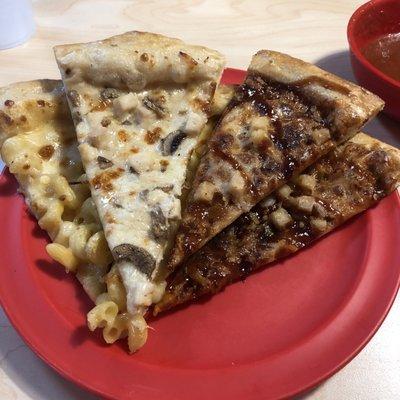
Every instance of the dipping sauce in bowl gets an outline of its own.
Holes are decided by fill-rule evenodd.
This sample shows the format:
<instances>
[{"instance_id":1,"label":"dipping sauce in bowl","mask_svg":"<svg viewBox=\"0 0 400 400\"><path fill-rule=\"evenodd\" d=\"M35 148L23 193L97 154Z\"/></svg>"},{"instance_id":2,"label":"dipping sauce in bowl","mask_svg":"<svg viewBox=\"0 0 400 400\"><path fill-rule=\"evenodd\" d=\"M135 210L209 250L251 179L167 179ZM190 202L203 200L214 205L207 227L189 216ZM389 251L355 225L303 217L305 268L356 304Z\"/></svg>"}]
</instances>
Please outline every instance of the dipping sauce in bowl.
<instances>
[{"instance_id":1,"label":"dipping sauce in bowl","mask_svg":"<svg viewBox=\"0 0 400 400\"><path fill-rule=\"evenodd\" d=\"M379 96L385 101L384 112L400 121L400 0L371 0L357 9L350 19L347 30L352 67L356 78L360 85L365 87Z\"/></svg>"},{"instance_id":2,"label":"dipping sauce in bowl","mask_svg":"<svg viewBox=\"0 0 400 400\"><path fill-rule=\"evenodd\" d=\"M366 59L377 68L387 75L400 82L400 33L392 33L373 40L369 43L361 50Z\"/></svg>"}]
</instances>

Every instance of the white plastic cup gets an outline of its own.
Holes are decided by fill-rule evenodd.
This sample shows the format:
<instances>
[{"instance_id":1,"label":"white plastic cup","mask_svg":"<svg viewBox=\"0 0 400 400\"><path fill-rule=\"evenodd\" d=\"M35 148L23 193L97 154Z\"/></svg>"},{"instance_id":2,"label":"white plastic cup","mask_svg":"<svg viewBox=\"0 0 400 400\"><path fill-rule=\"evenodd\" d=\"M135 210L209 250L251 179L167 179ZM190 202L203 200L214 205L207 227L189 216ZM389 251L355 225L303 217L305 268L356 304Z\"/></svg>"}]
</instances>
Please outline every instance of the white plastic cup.
<instances>
[{"instance_id":1,"label":"white plastic cup","mask_svg":"<svg viewBox=\"0 0 400 400\"><path fill-rule=\"evenodd\" d=\"M28 40L34 32L35 28L33 17L32 7L29 0L0 0L0 50L11 48L20 45Z\"/></svg>"}]
</instances>

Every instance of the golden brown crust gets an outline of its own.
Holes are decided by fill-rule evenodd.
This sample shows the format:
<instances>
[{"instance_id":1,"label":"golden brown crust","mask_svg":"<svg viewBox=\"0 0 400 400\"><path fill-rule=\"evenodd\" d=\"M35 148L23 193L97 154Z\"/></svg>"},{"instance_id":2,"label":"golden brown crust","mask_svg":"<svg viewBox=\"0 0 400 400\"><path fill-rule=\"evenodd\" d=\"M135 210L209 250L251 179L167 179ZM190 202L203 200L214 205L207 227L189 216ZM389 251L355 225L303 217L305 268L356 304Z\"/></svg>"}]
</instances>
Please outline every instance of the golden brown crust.
<instances>
[{"instance_id":1,"label":"golden brown crust","mask_svg":"<svg viewBox=\"0 0 400 400\"><path fill-rule=\"evenodd\" d=\"M233 223L187 260L170 283L162 300L155 308L156 313L198 298L203 295L217 292L230 283L246 277L256 269L287 255L292 254L340 225L346 220L370 207L394 190L400 183L400 151L367 135L360 133L334 150L311 166L301 175L279 189Z\"/></svg>"},{"instance_id":2,"label":"golden brown crust","mask_svg":"<svg viewBox=\"0 0 400 400\"><path fill-rule=\"evenodd\" d=\"M163 81L181 84L198 80L213 80L218 81L224 64L224 57L216 51L200 46L189 45L180 40L152 33L132 31L95 42L63 45L54 47L55 54L59 65L65 77L74 77L76 81L87 80L98 86L105 86L123 89L140 90L152 83Z\"/></svg>"}]
</instances>

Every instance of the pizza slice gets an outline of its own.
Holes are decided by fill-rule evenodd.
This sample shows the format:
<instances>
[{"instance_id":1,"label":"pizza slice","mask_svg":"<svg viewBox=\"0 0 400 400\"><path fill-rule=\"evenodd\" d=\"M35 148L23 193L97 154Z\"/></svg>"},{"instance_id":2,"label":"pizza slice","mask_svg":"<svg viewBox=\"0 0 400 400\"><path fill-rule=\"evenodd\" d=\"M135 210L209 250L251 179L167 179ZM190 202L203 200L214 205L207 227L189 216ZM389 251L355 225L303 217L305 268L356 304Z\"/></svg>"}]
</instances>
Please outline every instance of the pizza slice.
<instances>
[{"instance_id":1,"label":"pizza slice","mask_svg":"<svg viewBox=\"0 0 400 400\"><path fill-rule=\"evenodd\" d=\"M203 47L188 45L179 40L154 34L138 32L129 32L97 42L59 46L55 47L55 54L67 92L69 104L75 124L80 152L91 190L104 230L105 235L127 292L127 308L131 316L137 316L138 335L146 329L142 316L148 306L160 299L166 283L155 278L173 237L180 218L181 208L180 198L185 180L189 158L199 139L200 132L207 120L210 104L224 67L224 59L218 52Z\"/></svg>"},{"instance_id":2,"label":"pizza slice","mask_svg":"<svg viewBox=\"0 0 400 400\"><path fill-rule=\"evenodd\" d=\"M201 159L173 247L163 277L170 275L182 261L200 248L210 239L286 181L299 173L344 140L352 136L383 107L383 102L377 97L364 89L300 60L272 51L260 51L252 59L245 81L238 89L208 142L208 151Z\"/></svg>"},{"instance_id":3,"label":"pizza slice","mask_svg":"<svg viewBox=\"0 0 400 400\"><path fill-rule=\"evenodd\" d=\"M107 317L107 323L103 328L103 338L108 343L112 343L121 338L128 336L128 344L135 343L136 338L130 336L130 320L126 313L126 293L116 268L109 269L112 260L96 210L83 171L73 122L69 110L61 81L39 80L13 84L0 89L0 147L3 159L18 181L28 207L38 220L39 224L49 235L52 241L45 247L50 256L64 266L68 272L74 272L88 295L96 305L88 316L89 326L91 318L104 317L105 306L118 311L114 318ZM232 86L221 85L217 88L211 107L211 116L200 135L199 145L192 154L190 162L194 167L198 162L198 156L219 115L225 107L231 96Z\"/></svg>"},{"instance_id":4,"label":"pizza slice","mask_svg":"<svg viewBox=\"0 0 400 400\"><path fill-rule=\"evenodd\" d=\"M238 219L187 260L168 286L164 296L155 308L155 313L169 309L186 302L195 300L204 295L217 293L230 283L243 279L260 267L298 251L342 224L347 220L367 209L392 192L400 185L400 151L365 134L359 133L308 168L305 172L283 186Z\"/></svg>"},{"instance_id":5,"label":"pizza slice","mask_svg":"<svg viewBox=\"0 0 400 400\"><path fill-rule=\"evenodd\" d=\"M0 145L2 158L19 183L19 189L24 196L28 208L37 219L41 228L47 232L53 243L48 244L46 249L51 256L69 271L76 272L79 279L88 295L93 300L106 289L102 279L112 259L106 243L100 222L92 202L88 185L82 180L83 168L77 146L75 131L61 81L53 80L39 80L13 84L0 89Z\"/></svg>"}]
</instances>

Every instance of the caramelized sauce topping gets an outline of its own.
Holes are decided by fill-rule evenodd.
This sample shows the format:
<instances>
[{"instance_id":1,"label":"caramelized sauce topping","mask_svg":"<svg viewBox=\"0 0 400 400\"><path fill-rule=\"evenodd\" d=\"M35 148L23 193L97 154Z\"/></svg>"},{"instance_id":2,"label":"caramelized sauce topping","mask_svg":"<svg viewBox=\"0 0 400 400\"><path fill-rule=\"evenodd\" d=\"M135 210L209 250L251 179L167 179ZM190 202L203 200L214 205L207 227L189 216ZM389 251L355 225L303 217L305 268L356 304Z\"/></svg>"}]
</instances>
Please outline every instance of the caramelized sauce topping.
<instances>
[{"instance_id":1,"label":"caramelized sauce topping","mask_svg":"<svg viewBox=\"0 0 400 400\"><path fill-rule=\"evenodd\" d=\"M245 83L238 88L235 96L228 107L228 111L244 103L251 103L258 115L268 116L272 123L274 132L269 134L274 146L281 155L281 159L275 160L271 157L268 146L264 152L258 148L252 150L252 155L247 163L240 159L241 153L232 155L231 149L236 139L230 134L223 131L223 121L213 140L209 142L210 149L216 156L229 164L235 170L239 172L245 183L246 188L243 197L250 198L251 203L256 199L261 200L266 188L273 190L281 181L289 179L305 157L306 166L315 159L317 152L317 146L313 143L310 135L313 129L327 128L329 125L327 121L327 112L322 111L308 100L299 90L300 86L317 82L327 87L330 83L321 78L310 78L289 86L270 81L265 77L251 73L246 79ZM214 200L212 205L199 202L194 202L188 206L187 213L191 216L190 223L182 223L181 228L183 235L180 244L186 254L191 253L210 234L210 227L217 219L218 214L222 219L229 208L236 207L241 208L242 197L237 205L230 197L220 194L220 198ZM254 177L249 175L243 164L249 164L260 169L254 172ZM342 87L338 88L333 85L331 89L345 91ZM194 231L192 222L197 223ZM248 152L243 147L242 152Z\"/></svg>"}]
</instances>

